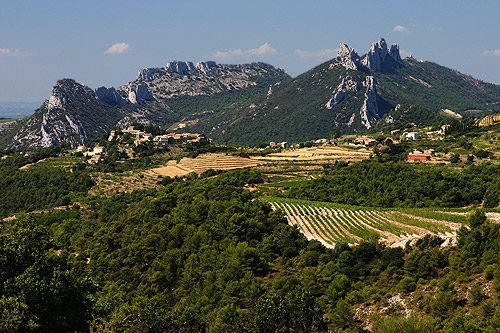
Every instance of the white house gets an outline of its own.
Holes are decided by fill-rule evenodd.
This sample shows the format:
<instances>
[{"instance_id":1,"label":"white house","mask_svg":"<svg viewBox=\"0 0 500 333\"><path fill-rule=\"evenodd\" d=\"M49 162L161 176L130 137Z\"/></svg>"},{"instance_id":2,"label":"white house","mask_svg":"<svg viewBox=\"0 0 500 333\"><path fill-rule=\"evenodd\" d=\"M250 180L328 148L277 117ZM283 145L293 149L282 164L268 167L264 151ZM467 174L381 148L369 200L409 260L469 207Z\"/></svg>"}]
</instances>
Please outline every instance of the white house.
<instances>
[{"instance_id":1,"label":"white house","mask_svg":"<svg viewBox=\"0 0 500 333\"><path fill-rule=\"evenodd\" d=\"M406 136L408 139L417 140L421 139L421 137L419 133L417 132L408 132Z\"/></svg>"}]
</instances>

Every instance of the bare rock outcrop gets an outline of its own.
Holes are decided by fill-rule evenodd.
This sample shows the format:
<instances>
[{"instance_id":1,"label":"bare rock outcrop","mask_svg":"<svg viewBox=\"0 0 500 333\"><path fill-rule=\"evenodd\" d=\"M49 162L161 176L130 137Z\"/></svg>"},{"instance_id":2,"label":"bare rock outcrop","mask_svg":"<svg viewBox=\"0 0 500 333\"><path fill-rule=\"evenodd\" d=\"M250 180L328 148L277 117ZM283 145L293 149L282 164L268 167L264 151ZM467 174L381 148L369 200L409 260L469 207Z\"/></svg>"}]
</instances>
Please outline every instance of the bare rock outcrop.
<instances>
[{"instance_id":1,"label":"bare rock outcrop","mask_svg":"<svg viewBox=\"0 0 500 333\"><path fill-rule=\"evenodd\" d=\"M402 60L400 55L399 48L399 44L395 43L392 43L390 47L388 53L389 51L389 55L395 60L400 61Z\"/></svg>"},{"instance_id":2,"label":"bare rock outcrop","mask_svg":"<svg viewBox=\"0 0 500 333\"><path fill-rule=\"evenodd\" d=\"M154 80L154 74L161 72L161 68L146 68L142 69L139 69L137 79L139 80L146 81L150 81Z\"/></svg>"},{"instance_id":3,"label":"bare rock outcrop","mask_svg":"<svg viewBox=\"0 0 500 333\"><path fill-rule=\"evenodd\" d=\"M360 61L359 55L355 52L353 48L348 47L346 44L342 43L339 48L337 53L337 57L339 61L340 64L347 69L355 70L359 69L362 65Z\"/></svg>"},{"instance_id":4,"label":"bare rock outcrop","mask_svg":"<svg viewBox=\"0 0 500 333\"><path fill-rule=\"evenodd\" d=\"M176 61L171 61L173 62L168 62L165 68L165 71L171 73L177 73L181 75L186 75L191 73L196 72L196 69L192 62Z\"/></svg>"},{"instance_id":5,"label":"bare rock outcrop","mask_svg":"<svg viewBox=\"0 0 500 333\"><path fill-rule=\"evenodd\" d=\"M388 48L386 41L382 38L380 41L376 42L371 45L370 49L366 55L361 61L364 66L369 70L380 71L384 62L388 56L392 58L397 61L401 61L399 50L399 45L395 43Z\"/></svg>"},{"instance_id":6,"label":"bare rock outcrop","mask_svg":"<svg viewBox=\"0 0 500 333\"><path fill-rule=\"evenodd\" d=\"M132 88L130 89L128 97L129 101L133 104L139 104L143 102L143 101L147 101L154 100L154 98L152 94L145 85L140 84L136 86L138 87Z\"/></svg>"},{"instance_id":7,"label":"bare rock outcrop","mask_svg":"<svg viewBox=\"0 0 500 333\"><path fill-rule=\"evenodd\" d=\"M126 102L118 93L115 89L114 87L107 88L103 86L97 88L93 91L98 99L107 103L113 105L124 103Z\"/></svg>"},{"instance_id":8,"label":"bare rock outcrop","mask_svg":"<svg viewBox=\"0 0 500 333\"><path fill-rule=\"evenodd\" d=\"M358 89L358 85L350 76L346 76L348 77L343 78L340 84L336 88L332 97L326 104L327 109L331 109L333 108L344 100L347 93L356 92L360 89Z\"/></svg>"},{"instance_id":9,"label":"bare rock outcrop","mask_svg":"<svg viewBox=\"0 0 500 333\"><path fill-rule=\"evenodd\" d=\"M212 75L212 69L216 68L218 65L213 61L207 61L205 62L198 62L195 67L198 71L202 72L207 75Z\"/></svg>"},{"instance_id":10,"label":"bare rock outcrop","mask_svg":"<svg viewBox=\"0 0 500 333\"><path fill-rule=\"evenodd\" d=\"M363 59L362 62L364 66L371 70L380 71L382 63L383 63L388 53L387 45L385 39L382 38L381 40L372 44L367 54Z\"/></svg>"},{"instance_id":11,"label":"bare rock outcrop","mask_svg":"<svg viewBox=\"0 0 500 333\"><path fill-rule=\"evenodd\" d=\"M376 82L373 76L367 76L362 85L366 87L365 98L362 106L360 110L361 122L366 128L370 128L374 122L380 118L378 105L377 101L377 97Z\"/></svg>"}]
</instances>

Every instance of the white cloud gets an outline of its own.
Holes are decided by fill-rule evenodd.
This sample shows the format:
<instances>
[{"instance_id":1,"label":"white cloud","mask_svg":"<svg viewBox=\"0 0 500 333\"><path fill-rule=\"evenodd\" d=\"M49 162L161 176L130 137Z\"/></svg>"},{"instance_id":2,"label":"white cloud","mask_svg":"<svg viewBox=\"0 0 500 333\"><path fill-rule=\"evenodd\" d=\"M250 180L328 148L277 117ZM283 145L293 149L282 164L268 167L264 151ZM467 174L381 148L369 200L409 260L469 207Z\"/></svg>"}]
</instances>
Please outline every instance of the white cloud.
<instances>
[{"instance_id":1,"label":"white cloud","mask_svg":"<svg viewBox=\"0 0 500 333\"><path fill-rule=\"evenodd\" d=\"M309 51L297 49L295 52L301 59L312 58L333 58L337 56L338 49L326 49L314 51Z\"/></svg>"},{"instance_id":2,"label":"white cloud","mask_svg":"<svg viewBox=\"0 0 500 333\"><path fill-rule=\"evenodd\" d=\"M488 50L483 52L483 55L490 56L500 56L500 49L495 49L497 50L489 51Z\"/></svg>"},{"instance_id":3,"label":"white cloud","mask_svg":"<svg viewBox=\"0 0 500 333\"><path fill-rule=\"evenodd\" d=\"M36 56L36 54L34 54L26 52L22 52L18 49L13 49L15 50L9 49L4 49L0 48L0 56L4 56L23 57Z\"/></svg>"},{"instance_id":4,"label":"white cloud","mask_svg":"<svg viewBox=\"0 0 500 333\"><path fill-rule=\"evenodd\" d=\"M408 31L405 27L400 25L396 25L393 29L394 32L408 32Z\"/></svg>"},{"instance_id":5,"label":"white cloud","mask_svg":"<svg viewBox=\"0 0 500 333\"><path fill-rule=\"evenodd\" d=\"M129 44L125 43L116 43L111 46L111 47L107 49L106 53L109 54L120 54L127 51L131 50L131 48Z\"/></svg>"},{"instance_id":6,"label":"white cloud","mask_svg":"<svg viewBox=\"0 0 500 333\"><path fill-rule=\"evenodd\" d=\"M270 44L269 43L265 43L259 47L255 49L250 49L247 51L249 54L260 55L260 56L273 54L277 54L278 52L276 49L272 48Z\"/></svg>"},{"instance_id":7,"label":"white cloud","mask_svg":"<svg viewBox=\"0 0 500 333\"><path fill-rule=\"evenodd\" d=\"M213 58L223 59L232 57L236 57L248 55L266 56L269 55L276 54L279 52L275 49L268 43L263 43L260 47L253 49L249 49L245 50L239 49L224 51L219 51L213 54Z\"/></svg>"}]
</instances>

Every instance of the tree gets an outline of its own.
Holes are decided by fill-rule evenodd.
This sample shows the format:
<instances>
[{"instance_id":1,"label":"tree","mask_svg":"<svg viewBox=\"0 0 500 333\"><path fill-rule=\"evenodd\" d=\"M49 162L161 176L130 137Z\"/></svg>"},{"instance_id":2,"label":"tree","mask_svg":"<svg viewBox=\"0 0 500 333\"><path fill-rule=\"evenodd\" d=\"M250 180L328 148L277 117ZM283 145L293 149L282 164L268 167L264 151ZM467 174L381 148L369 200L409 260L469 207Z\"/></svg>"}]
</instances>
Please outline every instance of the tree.
<instances>
[{"instance_id":1,"label":"tree","mask_svg":"<svg viewBox=\"0 0 500 333\"><path fill-rule=\"evenodd\" d=\"M265 294L259 299L252 313L252 332L305 332L327 332L327 327L322 317L322 312L318 307L312 295L304 291L299 288L287 294L283 297L278 295L271 295Z\"/></svg>"},{"instance_id":2,"label":"tree","mask_svg":"<svg viewBox=\"0 0 500 333\"><path fill-rule=\"evenodd\" d=\"M88 279L75 277L70 271L70 266L65 258L50 250L53 246L48 237L48 231L46 227L34 225L34 221L30 219L18 222L20 226L11 228L9 234L0 238L0 264L2 268L0 275L0 293L2 297L0 304L3 310L11 309L11 316L2 316L2 324L11 327L15 325L23 325L21 331L28 331L36 326L40 331L53 332L82 331L88 330L93 305L90 296L95 289L92 282Z\"/></svg>"},{"instance_id":3,"label":"tree","mask_svg":"<svg viewBox=\"0 0 500 333\"><path fill-rule=\"evenodd\" d=\"M477 150L474 154L477 158L482 159L487 158L491 155L490 154L488 151L480 149L481 150Z\"/></svg>"},{"instance_id":4,"label":"tree","mask_svg":"<svg viewBox=\"0 0 500 333\"><path fill-rule=\"evenodd\" d=\"M450 157L450 162L452 163L456 163L460 162L460 155L455 153Z\"/></svg>"}]
</instances>

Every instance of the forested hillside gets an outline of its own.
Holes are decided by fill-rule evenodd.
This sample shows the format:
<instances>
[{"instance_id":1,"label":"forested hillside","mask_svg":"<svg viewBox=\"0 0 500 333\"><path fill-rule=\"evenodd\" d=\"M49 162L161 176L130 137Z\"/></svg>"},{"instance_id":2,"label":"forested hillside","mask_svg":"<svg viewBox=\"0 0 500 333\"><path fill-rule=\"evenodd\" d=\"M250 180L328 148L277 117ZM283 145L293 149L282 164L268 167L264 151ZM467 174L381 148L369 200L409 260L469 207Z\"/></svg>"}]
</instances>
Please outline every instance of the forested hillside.
<instances>
[{"instance_id":1,"label":"forested hillside","mask_svg":"<svg viewBox=\"0 0 500 333\"><path fill-rule=\"evenodd\" d=\"M500 297L499 226L486 220L483 212L477 211L468 217L468 224L460 230L457 247L440 248L441 239L427 236L412 246L389 248L373 240L354 246L339 244L333 249L327 249L316 241L307 241L297 229L289 225L280 210L276 211L241 186L264 181L259 172L246 169L224 173L214 178L174 181L159 190L145 190L119 194L110 198L88 197L71 209L29 215L10 223L3 223L3 235L0 239L0 260L3 266L0 282L1 328L6 331L63 332L67 331L186 332L325 332L329 330L361 331L369 327L378 332L394 332L400 330L426 332L495 329L500 322L500 312L496 305ZM316 185L355 173L385 172L383 178L414 177L414 171L389 163L369 162L329 171L333 176L311 183ZM473 170L457 171L456 176L479 179L493 170L493 166L482 166ZM423 169L418 172L447 186L452 179ZM369 193L380 193L380 187L366 188L365 204L373 204ZM62 178L58 183L63 186L72 179ZM341 201L338 197L330 196L333 201ZM402 314L411 311L409 318Z\"/></svg>"},{"instance_id":2,"label":"forested hillside","mask_svg":"<svg viewBox=\"0 0 500 333\"><path fill-rule=\"evenodd\" d=\"M446 168L426 167L417 168L411 165L394 162L377 163L372 160L339 168L333 168L328 171L326 176L301 187L290 190L285 196L297 198L320 201L328 201L361 206L388 207L458 207L483 204L487 207L497 207L500 199L500 166L491 164L471 165L461 170L450 170Z\"/></svg>"}]
</instances>

